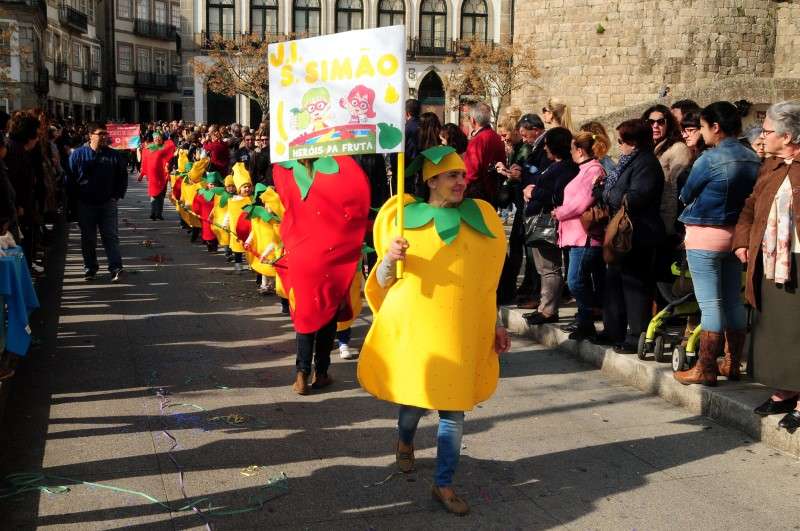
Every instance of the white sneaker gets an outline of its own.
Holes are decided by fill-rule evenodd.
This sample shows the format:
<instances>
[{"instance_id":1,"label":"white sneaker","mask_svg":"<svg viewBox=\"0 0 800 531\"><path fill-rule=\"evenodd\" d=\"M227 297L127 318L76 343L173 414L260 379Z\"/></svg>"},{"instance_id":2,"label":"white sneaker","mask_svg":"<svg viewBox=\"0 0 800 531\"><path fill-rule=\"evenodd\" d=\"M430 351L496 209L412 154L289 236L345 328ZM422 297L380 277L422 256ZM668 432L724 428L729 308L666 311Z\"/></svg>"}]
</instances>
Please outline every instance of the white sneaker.
<instances>
[{"instance_id":1,"label":"white sneaker","mask_svg":"<svg viewBox=\"0 0 800 531\"><path fill-rule=\"evenodd\" d=\"M358 354L355 350L350 348L347 344L342 344L339 346L340 358L345 360L349 360L358 358Z\"/></svg>"}]
</instances>

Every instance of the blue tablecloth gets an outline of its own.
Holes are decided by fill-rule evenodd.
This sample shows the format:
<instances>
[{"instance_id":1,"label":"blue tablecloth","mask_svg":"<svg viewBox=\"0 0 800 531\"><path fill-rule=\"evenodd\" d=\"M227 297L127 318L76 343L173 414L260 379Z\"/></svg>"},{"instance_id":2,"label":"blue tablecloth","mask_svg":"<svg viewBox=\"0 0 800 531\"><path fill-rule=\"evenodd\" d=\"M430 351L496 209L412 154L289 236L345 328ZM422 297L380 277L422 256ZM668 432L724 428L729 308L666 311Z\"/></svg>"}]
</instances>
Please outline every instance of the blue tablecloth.
<instances>
[{"instance_id":1,"label":"blue tablecloth","mask_svg":"<svg viewBox=\"0 0 800 531\"><path fill-rule=\"evenodd\" d=\"M8 327L6 341L6 350L22 356L26 355L31 342L31 331L28 320L30 313L40 306L27 265L21 246L5 250L6 256L0 256L0 294L4 297L8 310Z\"/></svg>"}]
</instances>

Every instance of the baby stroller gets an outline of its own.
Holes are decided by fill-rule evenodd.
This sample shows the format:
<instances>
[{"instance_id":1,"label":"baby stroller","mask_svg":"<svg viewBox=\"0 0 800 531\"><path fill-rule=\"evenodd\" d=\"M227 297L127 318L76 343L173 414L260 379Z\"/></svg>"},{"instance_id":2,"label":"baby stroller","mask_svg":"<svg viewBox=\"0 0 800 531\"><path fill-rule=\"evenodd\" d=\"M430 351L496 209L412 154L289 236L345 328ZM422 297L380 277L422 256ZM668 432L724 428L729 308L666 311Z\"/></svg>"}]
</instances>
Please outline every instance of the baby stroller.
<instances>
[{"instance_id":1,"label":"baby stroller","mask_svg":"<svg viewBox=\"0 0 800 531\"><path fill-rule=\"evenodd\" d=\"M672 283L658 282L657 287L659 292L668 304L651 319L645 332L640 335L637 348L638 358L644 360L651 351L656 361L662 363L670 362L669 355L664 353L671 350L673 370L683 370L691 366L692 360L696 360L696 354L701 330L699 324L687 335L685 331L687 322L693 321L699 323L700 310L692 289L690 273L685 262L681 265L674 263L671 268L676 280Z\"/></svg>"}]
</instances>

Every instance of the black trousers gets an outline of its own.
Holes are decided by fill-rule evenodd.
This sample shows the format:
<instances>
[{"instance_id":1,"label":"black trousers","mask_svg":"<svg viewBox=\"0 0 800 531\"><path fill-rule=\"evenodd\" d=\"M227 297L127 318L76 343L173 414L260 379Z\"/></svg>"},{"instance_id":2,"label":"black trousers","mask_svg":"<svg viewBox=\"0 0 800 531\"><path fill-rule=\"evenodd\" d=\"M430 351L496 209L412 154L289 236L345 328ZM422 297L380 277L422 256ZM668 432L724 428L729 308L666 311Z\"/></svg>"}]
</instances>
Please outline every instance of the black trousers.
<instances>
[{"instance_id":1,"label":"black trousers","mask_svg":"<svg viewBox=\"0 0 800 531\"><path fill-rule=\"evenodd\" d=\"M655 249L651 247L635 247L624 257L620 263L607 266L604 291L603 319L605 332L612 340L621 343L637 344L641 332L645 331L652 316L652 305L655 293Z\"/></svg>"},{"instance_id":2,"label":"black trousers","mask_svg":"<svg viewBox=\"0 0 800 531\"><path fill-rule=\"evenodd\" d=\"M319 375L326 374L330 365L330 353L333 348L337 324L336 315L330 322L314 333L302 334L296 333L297 343L296 369L310 375L313 361L315 373Z\"/></svg>"}]
</instances>

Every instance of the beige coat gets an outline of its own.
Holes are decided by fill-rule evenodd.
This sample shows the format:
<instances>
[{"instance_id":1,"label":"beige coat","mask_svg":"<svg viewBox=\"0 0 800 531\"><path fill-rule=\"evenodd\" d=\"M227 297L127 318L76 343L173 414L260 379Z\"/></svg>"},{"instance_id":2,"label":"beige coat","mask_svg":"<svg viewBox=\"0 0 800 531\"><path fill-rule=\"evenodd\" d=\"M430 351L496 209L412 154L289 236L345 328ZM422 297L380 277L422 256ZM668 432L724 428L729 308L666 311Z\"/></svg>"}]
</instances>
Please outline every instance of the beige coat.
<instances>
[{"instance_id":1,"label":"beige coat","mask_svg":"<svg viewBox=\"0 0 800 531\"><path fill-rule=\"evenodd\" d=\"M668 236L675 234L675 224L679 214L678 209L678 178L692 165L692 157L690 149L682 142L677 142L658 157L664 173L665 181L660 208L660 214ZM657 152L661 144L656 147Z\"/></svg>"}]
</instances>

